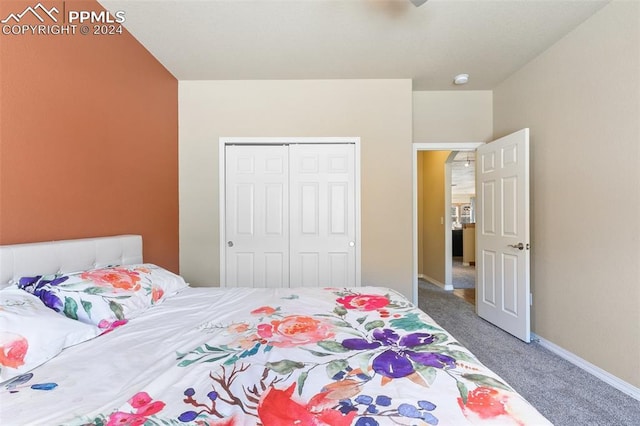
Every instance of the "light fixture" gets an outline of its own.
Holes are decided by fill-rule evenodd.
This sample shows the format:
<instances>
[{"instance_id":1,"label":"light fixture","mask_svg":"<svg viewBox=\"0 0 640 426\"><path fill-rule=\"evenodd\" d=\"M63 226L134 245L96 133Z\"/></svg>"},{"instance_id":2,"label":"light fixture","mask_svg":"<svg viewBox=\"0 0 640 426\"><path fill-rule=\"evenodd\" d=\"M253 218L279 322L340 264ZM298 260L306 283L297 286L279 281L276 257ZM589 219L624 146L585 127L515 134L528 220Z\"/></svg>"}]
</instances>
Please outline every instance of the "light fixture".
<instances>
[{"instance_id":1,"label":"light fixture","mask_svg":"<svg viewBox=\"0 0 640 426\"><path fill-rule=\"evenodd\" d=\"M454 77L454 84L458 85L462 85L468 83L469 78L469 74L459 74Z\"/></svg>"},{"instance_id":2,"label":"light fixture","mask_svg":"<svg viewBox=\"0 0 640 426\"><path fill-rule=\"evenodd\" d=\"M418 7L424 4L428 0L410 0L413 5L417 7Z\"/></svg>"}]
</instances>

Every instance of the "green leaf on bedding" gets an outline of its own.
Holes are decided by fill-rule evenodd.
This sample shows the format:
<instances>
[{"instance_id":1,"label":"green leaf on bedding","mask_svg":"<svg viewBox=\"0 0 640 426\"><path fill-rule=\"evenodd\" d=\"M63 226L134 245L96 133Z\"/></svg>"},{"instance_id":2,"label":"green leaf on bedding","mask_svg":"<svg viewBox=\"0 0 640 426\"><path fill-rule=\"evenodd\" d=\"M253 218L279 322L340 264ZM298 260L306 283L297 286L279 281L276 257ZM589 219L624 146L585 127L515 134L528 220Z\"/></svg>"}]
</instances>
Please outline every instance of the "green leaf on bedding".
<instances>
[{"instance_id":1,"label":"green leaf on bedding","mask_svg":"<svg viewBox=\"0 0 640 426\"><path fill-rule=\"evenodd\" d=\"M205 343L204 345L207 350L213 352L223 352L223 350L217 347L211 346Z\"/></svg>"},{"instance_id":2,"label":"green leaf on bedding","mask_svg":"<svg viewBox=\"0 0 640 426\"><path fill-rule=\"evenodd\" d=\"M208 363L218 361L227 357L228 353L220 356L213 356L207 359L207 354L203 355L198 357L194 359L184 359L176 365L179 367L186 367L192 364L199 362L206 362ZM177 352L178 358L176 359L180 359L188 355L194 353L192 352L185 354L181 355Z\"/></svg>"},{"instance_id":3,"label":"green leaf on bedding","mask_svg":"<svg viewBox=\"0 0 640 426\"><path fill-rule=\"evenodd\" d=\"M261 346L261 344L260 343L256 343L253 348L252 348L249 350L245 350L239 357L239 358L243 358L254 355L256 354Z\"/></svg>"},{"instance_id":4,"label":"green leaf on bedding","mask_svg":"<svg viewBox=\"0 0 640 426\"><path fill-rule=\"evenodd\" d=\"M302 349L310 353L315 356L320 357L322 357L334 355L334 354L329 353L325 353L311 350L306 348L301 348L303 347L299 348Z\"/></svg>"},{"instance_id":5,"label":"green leaf on bedding","mask_svg":"<svg viewBox=\"0 0 640 426\"><path fill-rule=\"evenodd\" d=\"M306 371L305 371L301 373L297 381L298 395L301 395L303 390L304 385L308 376L308 372Z\"/></svg>"},{"instance_id":6,"label":"green leaf on bedding","mask_svg":"<svg viewBox=\"0 0 640 426\"><path fill-rule=\"evenodd\" d=\"M335 320L330 320L329 322L333 325L337 327L346 328L350 328L352 327L351 324L345 321Z\"/></svg>"},{"instance_id":7,"label":"green leaf on bedding","mask_svg":"<svg viewBox=\"0 0 640 426\"><path fill-rule=\"evenodd\" d=\"M303 368L305 364L301 362L293 361L284 359L280 361L272 362L268 362L264 365L271 370L277 373L285 375L289 374L297 369Z\"/></svg>"},{"instance_id":8,"label":"green leaf on bedding","mask_svg":"<svg viewBox=\"0 0 640 426\"><path fill-rule=\"evenodd\" d=\"M225 366L234 364L235 362L239 360L239 357L236 355L233 356L224 362L224 364Z\"/></svg>"},{"instance_id":9,"label":"green leaf on bedding","mask_svg":"<svg viewBox=\"0 0 640 426\"><path fill-rule=\"evenodd\" d=\"M367 318L367 316L362 316L364 317L361 317L355 320L360 324L360 325L364 323L364 322Z\"/></svg>"},{"instance_id":10,"label":"green leaf on bedding","mask_svg":"<svg viewBox=\"0 0 640 426\"><path fill-rule=\"evenodd\" d=\"M85 289L84 288L83 292L88 294L97 295L105 292L108 289L101 287L89 287Z\"/></svg>"},{"instance_id":11,"label":"green leaf on bedding","mask_svg":"<svg viewBox=\"0 0 640 426\"><path fill-rule=\"evenodd\" d=\"M458 361L463 361L475 364L479 363L478 362L475 358L467 353L462 351L452 350L443 350L442 353L448 355L449 355ZM472 380L474 379L469 379Z\"/></svg>"},{"instance_id":12,"label":"green leaf on bedding","mask_svg":"<svg viewBox=\"0 0 640 426\"><path fill-rule=\"evenodd\" d=\"M326 350L331 352L338 353L348 352L350 350L346 348L342 345L342 344L335 341L334 341L324 340L326 341L321 341L317 342L317 345Z\"/></svg>"},{"instance_id":13,"label":"green leaf on bedding","mask_svg":"<svg viewBox=\"0 0 640 426\"><path fill-rule=\"evenodd\" d=\"M92 423L96 426L104 426L106 424L104 419L99 417L97 418L95 418Z\"/></svg>"},{"instance_id":14,"label":"green leaf on bedding","mask_svg":"<svg viewBox=\"0 0 640 426\"><path fill-rule=\"evenodd\" d=\"M390 325L395 328L397 328L408 331L414 331L424 329L430 331L442 331L442 329L423 322L419 317L417 313L413 312L405 315L404 317L390 320Z\"/></svg>"},{"instance_id":15,"label":"green leaf on bedding","mask_svg":"<svg viewBox=\"0 0 640 426\"><path fill-rule=\"evenodd\" d=\"M327 376L331 379L338 373L346 369L349 365L347 361L343 359L332 360L326 367Z\"/></svg>"},{"instance_id":16,"label":"green leaf on bedding","mask_svg":"<svg viewBox=\"0 0 640 426\"><path fill-rule=\"evenodd\" d=\"M112 300L109 301L109 306L111 310L115 315L118 320L122 320L126 317L124 317L124 313L121 305L118 303Z\"/></svg>"},{"instance_id":17,"label":"green leaf on bedding","mask_svg":"<svg viewBox=\"0 0 640 426\"><path fill-rule=\"evenodd\" d=\"M422 377L428 385L432 385L436 378L439 371L435 368L430 366L424 366L418 363L415 363L414 366L416 370Z\"/></svg>"},{"instance_id":18,"label":"green leaf on bedding","mask_svg":"<svg viewBox=\"0 0 640 426\"><path fill-rule=\"evenodd\" d=\"M336 315L341 316L343 316L347 314L347 309L342 306L336 306L333 311Z\"/></svg>"},{"instance_id":19,"label":"green leaf on bedding","mask_svg":"<svg viewBox=\"0 0 640 426\"><path fill-rule=\"evenodd\" d=\"M69 318L71 318L77 320L78 318L77 312L78 308L77 302L73 299L69 297L65 297L65 300L63 313Z\"/></svg>"},{"instance_id":20,"label":"green leaf on bedding","mask_svg":"<svg viewBox=\"0 0 640 426\"><path fill-rule=\"evenodd\" d=\"M465 405L467 404L468 396L468 390L466 386L463 382L459 381L455 381L463 403Z\"/></svg>"},{"instance_id":21,"label":"green leaf on bedding","mask_svg":"<svg viewBox=\"0 0 640 426\"><path fill-rule=\"evenodd\" d=\"M407 331L414 331L422 329L427 328L427 324L423 323L419 318L417 313L409 313L403 317L390 320L390 325L395 328L401 329Z\"/></svg>"},{"instance_id":22,"label":"green leaf on bedding","mask_svg":"<svg viewBox=\"0 0 640 426\"><path fill-rule=\"evenodd\" d=\"M89 301L81 300L81 303L84 310L88 315L90 318L91 316L92 303Z\"/></svg>"},{"instance_id":23,"label":"green leaf on bedding","mask_svg":"<svg viewBox=\"0 0 640 426\"><path fill-rule=\"evenodd\" d=\"M355 357L354 359L363 374L369 376L369 369L370 361L374 354L375 353L371 352L367 351L360 354Z\"/></svg>"},{"instance_id":24,"label":"green leaf on bedding","mask_svg":"<svg viewBox=\"0 0 640 426\"><path fill-rule=\"evenodd\" d=\"M370 331L376 328L379 328L384 327L385 324L384 321L380 320L374 320L365 324L365 330Z\"/></svg>"},{"instance_id":25,"label":"green leaf on bedding","mask_svg":"<svg viewBox=\"0 0 640 426\"><path fill-rule=\"evenodd\" d=\"M209 363L218 361L223 359L229 355L227 354L223 355L210 358L207 359L202 362L204 362Z\"/></svg>"},{"instance_id":26,"label":"green leaf on bedding","mask_svg":"<svg viewBox=\"0 0 640 426\"><path fill-rule=\"evenodd\" d=\"M466 379L474 382L477 384L486 386L496 388L502 389L508 391L512 391L512 389L508 386L502 382L494 378L480 374L463 374L462 377Z\"/></svg>"},{"instance_id":27,"label":"green leaf on bedding","mask_svg":"<svg viewBox=\"0 0 640 426\"><path fill-rule=\"evenodd\" d=\"M443 343L449 340L450 339L449 335L442 333L434 333L433 336L434 336L436 340L434 341L437 343Z\"/></svg>"}]
</instances>

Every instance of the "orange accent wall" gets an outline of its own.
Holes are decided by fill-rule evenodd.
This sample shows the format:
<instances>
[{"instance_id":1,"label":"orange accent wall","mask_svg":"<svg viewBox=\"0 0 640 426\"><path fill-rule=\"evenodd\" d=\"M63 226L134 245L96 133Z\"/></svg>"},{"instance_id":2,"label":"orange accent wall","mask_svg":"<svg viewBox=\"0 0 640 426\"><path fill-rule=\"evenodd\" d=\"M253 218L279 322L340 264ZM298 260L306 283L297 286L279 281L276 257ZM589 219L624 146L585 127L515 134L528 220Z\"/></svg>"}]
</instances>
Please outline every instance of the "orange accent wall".
<instances>
[{"instance_id":1,"label":"orange accent wall","mask_svg":"<svg viewBox=\"0 0 640 426\"><path fill-rule=\"evenodd\" d=\"M12 35L0 34L0 244L89 237L130 233L143 235L145 260L178 272L178 82L126 29L123 34L105 35ZM43 6L81 10L104 10L96 1L43 1ZM0 20L39 2L7 1L0 2ZM26 15L20 25L31 19Z\"/></svg>"}]
</instances>

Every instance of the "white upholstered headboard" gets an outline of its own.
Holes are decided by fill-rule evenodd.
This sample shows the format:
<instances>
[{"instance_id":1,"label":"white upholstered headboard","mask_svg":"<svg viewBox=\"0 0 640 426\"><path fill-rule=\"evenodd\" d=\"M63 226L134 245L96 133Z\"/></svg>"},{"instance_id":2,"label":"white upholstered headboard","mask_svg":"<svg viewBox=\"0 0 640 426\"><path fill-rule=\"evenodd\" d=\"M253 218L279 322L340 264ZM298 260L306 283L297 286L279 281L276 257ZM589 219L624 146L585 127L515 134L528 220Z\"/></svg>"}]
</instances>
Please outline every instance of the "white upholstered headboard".
<instances>
[{"instance_id":1,"label":"white upholstered headboard","mask_svg":"<svg viewBox=\"0 0 640 426\"><path fill-rule=\"evenodd\" d=\"M4 288L16 280L24 276L28 276L75 272L103 266L119 264L134 264L143 262L142 239L141 235L120 235L116 236L20 244L0 246L0 288Z\"/></svg>"}]
</instances>

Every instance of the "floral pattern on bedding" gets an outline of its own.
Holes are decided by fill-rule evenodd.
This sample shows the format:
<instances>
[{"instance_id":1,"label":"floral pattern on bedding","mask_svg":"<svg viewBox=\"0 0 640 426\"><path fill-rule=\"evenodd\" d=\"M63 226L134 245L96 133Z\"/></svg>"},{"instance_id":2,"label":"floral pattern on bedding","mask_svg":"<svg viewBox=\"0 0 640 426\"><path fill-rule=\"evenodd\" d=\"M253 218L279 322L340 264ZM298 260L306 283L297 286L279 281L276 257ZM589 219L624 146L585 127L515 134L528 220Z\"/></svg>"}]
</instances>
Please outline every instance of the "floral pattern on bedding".
<instances>
[{"instance_id":1,"label":"floral pattern on bedding","mask_svg":"<svg viewBox=\"0 0 640 426\"><path fill-rule=\"evenodd\" d=\"M25 364L24 359L29 346L28 341L25 337L19 334L4 331L0 331L0 368L4 367L17 368Z\"/></svg>"},{"instance_id":2,"label":"floral pattern on bedding","mask_svg":"<svg viewBox=\"0 0 640 426\"><path fill-rule=\"evenodd\" d=\"M473 424L527 424L528 419L544 419L506 384L491 372L447 333L402 297L390 291L379 294L360 293L355 289L327 289L325 296L333 309L310 308L314 303L300 304L305 299L296 295L281 298L282 304L259 304L227 323L212 320L198 326L203 342L197 346L177 353L175 366L131 397L126 405L114 411L83 419L81 423L99 425L186 424L195 425L345 425L370 426L387 424L402 425L433 425L465 422Z\"/></svg>"},{"instance_id":3,"label":"floral pattern on bedding","mask_svg":"<svg viewBox=\"0 0 640 426\"><path fill-rule=\"evenodd\" d=\"M54 390L58 385L55 383L42 383L28 384L33 379L34 375L33 373L27 373L15 377L7 381L2 384L3 389L11 393L17 393L22 390L28 389L40 391L47 391Z\"/></svg>"},{"instance_id":4,"label":"floral pattern on bedding","mask_svg":"<svg viewBox=\"0 0 640 426\"><path fill-rule=\"evenodd\" d=\"M172 294L187 285L181 277L152 264L135 265L113 266L67 274L57 274L45 276L21 277L18 283L19 288L41 299L46 306L72 319L97 326L106 332L110 331L142 313L151 306L160 303L167 293Z\"/></svg>"}]
</instances>

